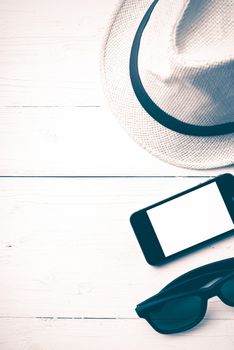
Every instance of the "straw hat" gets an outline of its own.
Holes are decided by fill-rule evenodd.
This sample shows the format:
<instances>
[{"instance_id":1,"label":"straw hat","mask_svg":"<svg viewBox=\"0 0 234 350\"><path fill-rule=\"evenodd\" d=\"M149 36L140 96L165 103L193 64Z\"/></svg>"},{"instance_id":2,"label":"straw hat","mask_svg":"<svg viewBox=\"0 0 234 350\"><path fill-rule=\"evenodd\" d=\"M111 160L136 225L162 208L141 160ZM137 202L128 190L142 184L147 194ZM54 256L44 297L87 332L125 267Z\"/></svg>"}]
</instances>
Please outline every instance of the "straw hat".
<instances>
[{"instance_id":1,"label":"straw hat","mask_svg":"<svg viewBox=\"0 0 234 350\"><path fill-rule=\"evenodd\" d=\"M147 0L121 0L112 17L106 33L102 51L102 77L107 98L114 113L128 133L141 145L156 157L178 166L204 169L221 167L227 165L234 164L234 0L161 0L157 1Z\"/></svg>"}]
</instances>

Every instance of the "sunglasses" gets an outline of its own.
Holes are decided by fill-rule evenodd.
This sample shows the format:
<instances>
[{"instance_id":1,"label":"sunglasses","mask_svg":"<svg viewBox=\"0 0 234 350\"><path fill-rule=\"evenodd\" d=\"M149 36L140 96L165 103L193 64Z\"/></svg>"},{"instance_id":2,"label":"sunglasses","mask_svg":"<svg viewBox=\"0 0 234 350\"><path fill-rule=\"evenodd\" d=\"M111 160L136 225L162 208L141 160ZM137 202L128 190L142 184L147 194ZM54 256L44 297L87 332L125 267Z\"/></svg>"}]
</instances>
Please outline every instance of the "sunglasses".
<instances>
[{"instance_id":1,"label":"sunglasses","mask_svg":"<svg viewBox=\"0 0 234 350\"><path fill-rule=\"evenodd\" d=\"M192 328L198 324L204 317L206 312L208 300L216 295L226 304L234 307L234 258L229 258L197 268L175 279L154 296L137 305L136 310L139 317L146 319L151 326L159 333L168 334L181 332Z\"/></svg>"}]
</instances>

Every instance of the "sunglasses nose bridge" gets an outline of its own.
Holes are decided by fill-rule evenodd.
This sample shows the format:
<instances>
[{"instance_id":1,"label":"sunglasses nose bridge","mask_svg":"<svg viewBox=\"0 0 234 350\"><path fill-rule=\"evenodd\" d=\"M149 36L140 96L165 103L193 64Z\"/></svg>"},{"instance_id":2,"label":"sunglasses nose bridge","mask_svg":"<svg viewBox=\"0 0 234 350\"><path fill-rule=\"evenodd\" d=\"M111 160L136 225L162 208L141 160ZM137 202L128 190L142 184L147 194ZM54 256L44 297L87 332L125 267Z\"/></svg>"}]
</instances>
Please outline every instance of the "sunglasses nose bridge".
<instances>
[{"instance_id":1,"label":"sunglasses nose bridge","mask_svg":"<svg viewBox=\"0 0 234 350\"><path fill-rule=\"evenodd\" d=\"M217 291L215 289L211 288L212 289L207 289L204 293L204 295L207 300L213 297L217 296Z\"/></svg>"}]
</instances>

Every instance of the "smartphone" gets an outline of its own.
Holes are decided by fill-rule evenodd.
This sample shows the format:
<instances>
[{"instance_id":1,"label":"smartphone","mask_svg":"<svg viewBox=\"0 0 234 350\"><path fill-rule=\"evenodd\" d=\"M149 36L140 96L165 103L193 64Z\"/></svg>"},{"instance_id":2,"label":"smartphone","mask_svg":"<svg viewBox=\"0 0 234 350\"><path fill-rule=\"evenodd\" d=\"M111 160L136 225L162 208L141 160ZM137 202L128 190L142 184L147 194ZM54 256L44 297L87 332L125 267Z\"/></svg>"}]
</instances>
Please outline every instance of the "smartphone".
<instances>
[{"instance_id":1,"label":"smartphone","mask_svg":"<svg viewBox=\"0 0 234 350\"><path fill-rule=\"evenodd\" d=\"M230 174L224 174L197 186L192 188L133 213L130 218L130 221L137 238L147 262L152 265L160 265L172 259L188 253L197 248L199 248L225 236L233 235L234 231L234 176Z\"/></svg>"}]
</instances>

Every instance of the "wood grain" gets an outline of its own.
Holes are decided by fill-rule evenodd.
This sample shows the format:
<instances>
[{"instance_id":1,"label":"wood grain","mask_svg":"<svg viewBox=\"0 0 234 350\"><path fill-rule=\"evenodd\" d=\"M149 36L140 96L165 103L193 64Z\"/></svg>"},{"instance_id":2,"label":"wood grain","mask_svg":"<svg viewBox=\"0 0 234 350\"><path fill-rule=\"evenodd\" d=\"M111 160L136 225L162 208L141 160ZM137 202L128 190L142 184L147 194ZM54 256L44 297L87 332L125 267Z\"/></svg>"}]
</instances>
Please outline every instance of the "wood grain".
<instances>
[{"instance_id":1,"label":"wood grain","mask_svg":"<svg viewBox=\"0 0 234 350\"><path fill-rule=\"evenodd\" d=\"M227 169L198 171L176 168L153 157L133 142L119 126L105 102L100 81L99 58L105 29L117 1L101 0L95 4L91 1L73 0L56 2L52 0L32 1L23 0L19 2L12 0L5 0L0 2L0 97L0 175L95 175L158 175L162 176L181 175L215 175L223 172ZM226 171L233 172L234 166Z\"/></svg>"},{"instance_id":2,"label":"wood grain","mask_svg":"<svg viewBox=\"0 0 234 350\"><path fill-rule=\"evenodd\" d=\"M129 222L130 214L136 210L198 183L199 179L164 179L152 178L148 179L106 178L101 179L77 178L69 179L53 178L33 179L2 179L0 183L0 230L1 234L0 249L0 273L1 285L0 316L25 317L136 317L134 310L136 304L160 290L168 282L180 274L197 266L233 255L233 238L226 239L160 268L149 266L144 259ZM232 310L213 299L214 306L221 318L233 318Z\"/></svg>"},{"instance_id":3,"label":"wood grain","mask_svg":"<svg viewBox=\"0 0 234 350\"><path fill-rule=\"evenodd\" d=\"M0 229L0 350L55 350L124 349L133 350L144 349L181 350L207 348L232 350L234 342L234 318L232 308L226 306L216 298L209 301L209 309L204 322L196 328L181 335L167 337L155 333L145 321L137 318L134 309L136 304L155 293L176 276L197 266L234 255L233 238L214 244L163 267L158 268L147 265L129 223L129 215L138 209L224 172L234 173L234 167L205 171L182 169L167 164L153 157L132 141L116 121L105 101L100 80L99 59L103 36L110 16L118 0L100 0L96 2L79 0L56 1L52 0L1 0L0 5Z\"/></svg>"},{"instance_id":4,"label":"wood grain","mask_svg":"<svg viewBox=\"0 0 234 350\"><path fill-rule=\"evenodd\" d=\"M163 162L152 156L134 142L120 126L112 114L104 107L97 108L93 107L79 108L68 107L64 108L34 107L10 108L2 107L0 111L0 175L17 175L76 176L176 176L187 175L214 176L226 172L234 173L234 167L205 171L182 169Z\"/></svg>"},{"instance_id":5,"label":"wood grain","mask_svg":"<svg viewBox=\"0 0 234 350\"><path fill-rule=\"evenodd\" d=\"M99 54L105 27L114 5L113 1L102 0L95 5L92 1L72 0L58 2L53 0L32 1L22 0L19 5L15 0L1 1L0 8L1 23L0 28L1 32L0 41L0 84L1 106L53 106L100 105L101 101L99 85Z\"/></svg>"},{"instance_id":6,"label":"wood grain","mask_svg":"<svg viewBox=\"0 0 234 350\"><path fill-rule=\"evenodd\" d=\"M0 345L3 350L13 350L17 349L26 350L63 350L68 347L71 350L86 350L93 349L97 350L108 349L118 350L123 349L135 350L144 348L146 350L158 349L169 350L173 349L184 350L190 349L194 350L198 348L202 349L206 348L232 350L234 341L233 334L234 321L227 321L207 320L203 324L192 331L176 335L166 336L158 334L148 327L144 320L80 320L74 319L70 320L58 319L0 319L0 325L2 333L0 337Z\"/></svg>"}]
</instances>

